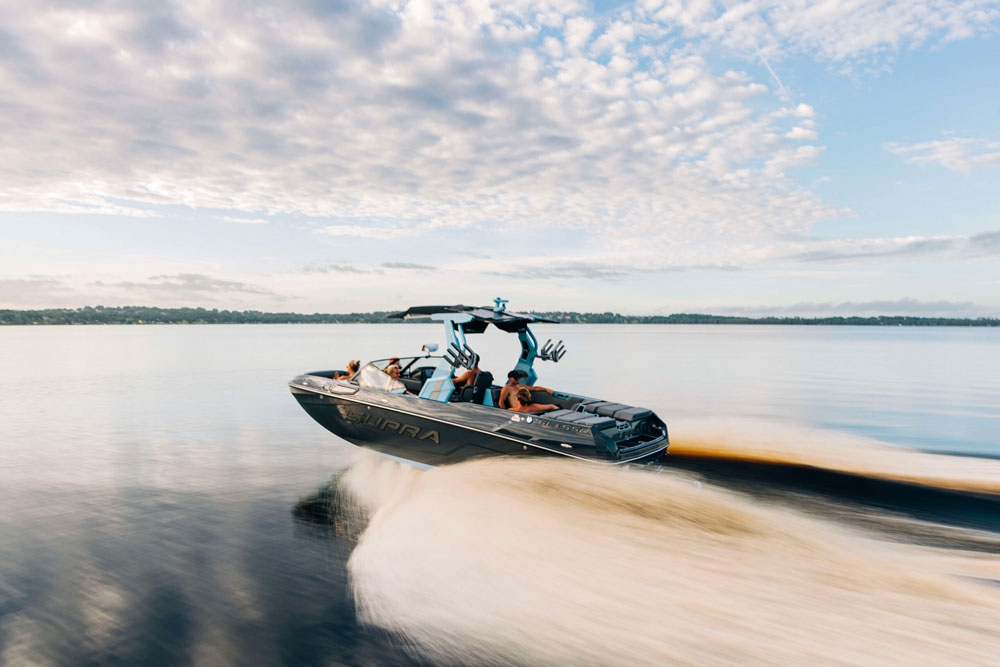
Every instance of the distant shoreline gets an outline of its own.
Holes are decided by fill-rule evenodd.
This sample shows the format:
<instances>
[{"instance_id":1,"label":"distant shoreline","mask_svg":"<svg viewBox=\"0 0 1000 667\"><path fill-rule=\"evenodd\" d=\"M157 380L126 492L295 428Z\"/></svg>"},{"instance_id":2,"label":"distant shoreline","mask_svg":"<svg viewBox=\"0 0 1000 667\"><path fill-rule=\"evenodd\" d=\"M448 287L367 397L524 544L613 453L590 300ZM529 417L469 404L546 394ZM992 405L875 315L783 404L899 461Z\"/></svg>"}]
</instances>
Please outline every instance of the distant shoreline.
<instances>
[{"instance_id":1,"label":"distant shoreline","mask_svg":"<svg viewBox=\"0 0 1000 667\"><path fill-rule=\"evenodd\" d=\"M237 311L197 308L162 308L137 306L115 307L98 306L71 309L17 310L0 310L0 325L125 325L186 324L329 324L352 323L375 324L401 322L387 317L394 311L380 311L365 313L330 314L270 313L258 311ZM850 326L941 326L964 327L1000 327L1000 318L954 318L897 316L800 318L796 317L741 317L700 314L675 314L664 316L637 316L614 313L534 312L537 316L563 323L602 324L712 324Z\"/></svg>"}]
</instances>

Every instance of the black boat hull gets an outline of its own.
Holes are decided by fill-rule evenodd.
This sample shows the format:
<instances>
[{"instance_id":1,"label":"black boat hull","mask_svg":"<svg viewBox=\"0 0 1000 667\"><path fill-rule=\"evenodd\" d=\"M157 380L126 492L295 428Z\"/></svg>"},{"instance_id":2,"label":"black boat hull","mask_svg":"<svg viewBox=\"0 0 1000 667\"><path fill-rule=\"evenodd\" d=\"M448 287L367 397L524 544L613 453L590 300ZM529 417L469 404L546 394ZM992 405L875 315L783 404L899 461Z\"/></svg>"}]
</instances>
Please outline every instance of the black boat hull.
<instances>
[{"instance_id":1,"label":"black boat hull","mask_svg":"<svg viewBox=\"0 0 1000 667\"><path fill-rule=\"evenodd\" d=\"M562 456L615 465L658 460L665 452L668 445L666 434L630 451L625 456L603 450L591 429L558 423L540 416L525 415L470 403L441 403L403 394L391 394L311 376L301 376L290 383L293 395L308 414L326 429L351 443L394 457L429 466L447 465L475 458L509 455L526 456Z\"/></svg>"}]
</instances>

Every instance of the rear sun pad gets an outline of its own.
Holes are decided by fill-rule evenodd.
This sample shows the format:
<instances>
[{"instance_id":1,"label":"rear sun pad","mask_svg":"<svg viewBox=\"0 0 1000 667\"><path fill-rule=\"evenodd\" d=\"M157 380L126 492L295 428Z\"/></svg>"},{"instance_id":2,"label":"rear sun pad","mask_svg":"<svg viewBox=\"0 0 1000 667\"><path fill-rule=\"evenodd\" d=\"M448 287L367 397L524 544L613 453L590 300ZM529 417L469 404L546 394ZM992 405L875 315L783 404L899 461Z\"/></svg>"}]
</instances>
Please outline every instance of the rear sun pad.
<instances>
[{"instance_id":1,"label":"rear sun pad","mask_svg":"<svg viewBox=\"0 0 1000 667\"><path fill-rule=\"evenodd\" d=\"M591 415L583 419L577 420L574 423L578 425L593 427L595 427L600 430L614 427L616 424L616 420L604 417Z\"/></svg>"},{"instance_id":2,"label":"rear sun pad","mask_svg":"<svg viewBox=\"0 0 1000 667\"><path fill-rule=\"evenodd\" d=\"M630 422L646 418L652 415L652 411L645 408L629 406L617 403L605 401L598 401L585 404L582 408L588 413L595 414L606 417L613 417L617 420Z\"/></svg>"},{"instance_id":3,"label":"rear sun pad","mask_svg":"<svg viewBox=\"0 0 1000 667\"><path fill-rule=\"evenodd\" d=\"M559 421L564 421L578 423L589 418L595 417L595 416L585 412L574 411L567 415L563 415L558 417Z\"/></svg>"},{"instance_id":4,"label":"rear sun pad","mask_svg":"<svg viewBox=\"0 0 1000 667\"><path fill-rule=\"evenodd\" d=\"M555 419L560 421L577 423L589 419L595 418L595 415L583 412L563 409L540 414L539 416L550 419Z\"/></svg>"},{"instance_id":5,"label":"rear sun pad","mask_svg":"<svg viewBox=\"0 0 1000 667\"><path fill-rule=\"evenodd\" d=\"M627 421L631 422L649 417L652 413L652 411L648 409L636 407L630 407L616 411L613 415L616 420Z\"/></svg>"},{"instance_id":6,"label":"rear sun pad","mask_svg":"<svg viewBox=\"0 0 1000 667\"><path fill-rule=\"evenodd\" d=\"M618 411L627 409L631 406L615 403L606 404L597 406L595 412L599 415L609 417L613 416Z\"/></svg>"},{"instance_id":7,"label":"rear sun pad","mask_svg":"<svg viewBox=\"0 0 1000 667\"><path fill-rule=\"evenodd\" d=\"M600 429L613 428L616 424L615 420L607 417L599 416L584 412L569 410L558 410L538 415L545 418L587 427L596 427Z\"/></svg>"}]
</instances>

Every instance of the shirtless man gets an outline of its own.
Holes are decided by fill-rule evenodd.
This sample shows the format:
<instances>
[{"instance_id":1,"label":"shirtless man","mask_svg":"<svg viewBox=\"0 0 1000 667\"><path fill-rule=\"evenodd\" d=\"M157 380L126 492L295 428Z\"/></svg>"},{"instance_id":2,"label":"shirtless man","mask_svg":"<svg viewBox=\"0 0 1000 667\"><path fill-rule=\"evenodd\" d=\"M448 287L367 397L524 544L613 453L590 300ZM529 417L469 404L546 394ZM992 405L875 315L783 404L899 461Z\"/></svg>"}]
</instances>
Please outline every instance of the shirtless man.
<instances>
[{"instance_id":1,"label":"shirtless man","mask_svg":"<svg viewBox=\"0 0 1000 667\"><path fill-rule=\"evenodd\" d=\"M456 388L461 388L467 386L472 386L479 373L481 372L477 362L473 368L467 370L462 374L454 379L453 383Z\"/></svg>"},{"instance_id":2,"label":"shirtless man","mask_svg":"<svg viewBox=\"0 0 1000 667\"><path fill-rule=\"evenodd\" d=\"M499 407L506 409L513 409L517 405L515 400L517 391L522 388L526 388L530 391L541 391L553 394L552 390L539 386L530 386L520 385L520 380L524 373L523 371L513 370L508 373L508 383L502 387L499 400Z\"/></svg>"},{"instance_id":3,"label":"shirtless man","mask_svg":"<svg viewBox=\"0 0 1000 667\"><path fill-rule=\"evenodd\" d=\"M513 411L525 413L543 412L560 409L558 405L552 404L547 404L533 403L531 392L528 388L522 386L517 391L514 398L515 406L509 409Z\"/></svg>"}]
</instances>

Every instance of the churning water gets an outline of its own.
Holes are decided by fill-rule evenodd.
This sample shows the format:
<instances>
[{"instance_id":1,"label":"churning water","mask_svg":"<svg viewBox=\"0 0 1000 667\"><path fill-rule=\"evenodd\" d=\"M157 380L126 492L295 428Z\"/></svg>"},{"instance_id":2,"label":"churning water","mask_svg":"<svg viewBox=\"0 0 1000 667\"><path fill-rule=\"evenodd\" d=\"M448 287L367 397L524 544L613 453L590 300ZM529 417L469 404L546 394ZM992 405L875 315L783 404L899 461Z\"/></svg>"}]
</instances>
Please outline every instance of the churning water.
<instances>
[{"instance_id":1,"label":"churning water","mask_svg":"<svg viewBox=\"0 0 1000 667\"><path fill-rule=\"evenodd\" d=\"M1000 641L1000 590L914 558L915 553L831 524L810 519L786 507L765 505L673 472L656 475L553 461L493 460L421 472L399 469L395 462L363 462L343 480L374 513L348 563L359 614L364 621L392 631L435 662L467 665L473 652L481 664L661 665L666 664L880 664L996 664ZM386 468L396 468L395 486L388 492Z\"/></svg>"},{"instance_id":2,"label":"churning water","mask_svg":"<svg viewBox=\"0 0 1000 667\"><path fill-rule=\"evenodd\" d=\"M437 337L436 327L396 326L0 328L0 504L0 664L335 665L490 664L503 665L998 664L1000 627L1000 337L992 330L902 330L796 327L552 327L571 351L559 366L542 366L540 383L654 408L670 424L673 455L661 470L620 470L560 461L486 460L421 472L346 445L313 424L288 394L284 383L298 372L407 351ZM499 377L506 369L509 341L487 338L472 343Z\"/></svg>"}]
</instances>

